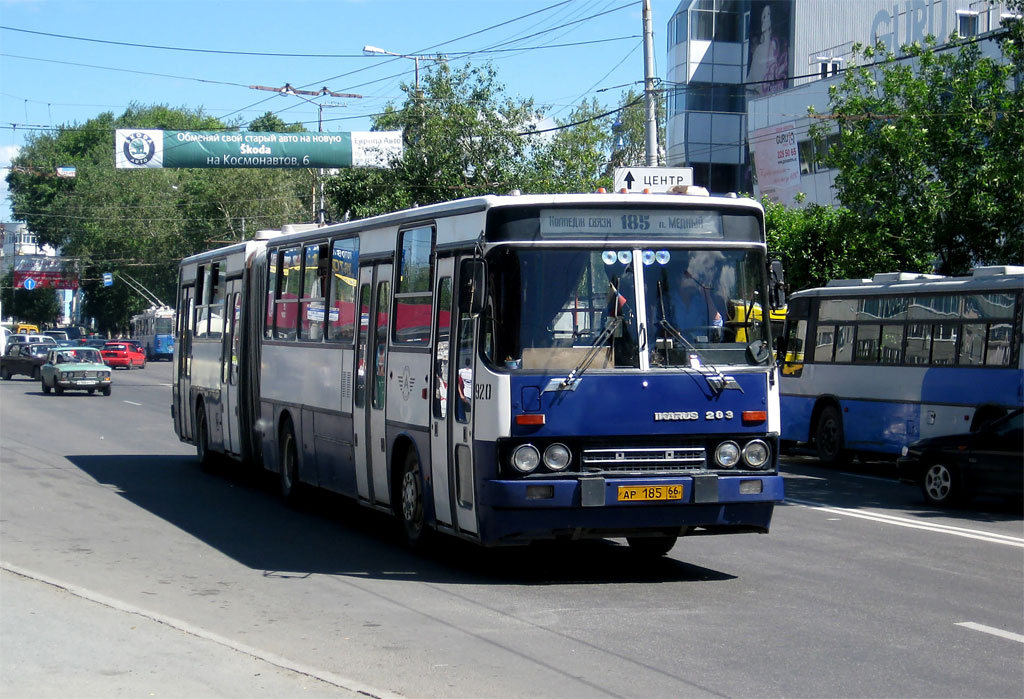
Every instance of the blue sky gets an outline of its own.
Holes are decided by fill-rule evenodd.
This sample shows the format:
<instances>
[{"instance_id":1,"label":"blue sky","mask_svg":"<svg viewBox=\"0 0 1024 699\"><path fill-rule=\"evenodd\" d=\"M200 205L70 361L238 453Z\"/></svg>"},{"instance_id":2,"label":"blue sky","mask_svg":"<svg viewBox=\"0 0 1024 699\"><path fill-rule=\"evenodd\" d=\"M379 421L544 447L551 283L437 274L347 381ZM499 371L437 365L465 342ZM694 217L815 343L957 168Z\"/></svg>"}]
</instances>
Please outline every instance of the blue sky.
<instances>
[{"instance_id":1,"label":"blue sky","mask_svg":"<svg viewBox=\"0 0 1024 699\"><path fill-rule=\"evenodd\" d=\"M247 121L272 110L288 122L304 122L309 130L316 131L319 108L298 98L248 88L252 85L296 87L357 94L362 98L324 98L324 131L368 130L371 116L389 102L401 102L400 83L413 81L414 60L362 54L365 44L404 54L447 54L454 64L491 62L509 96L532 97L548 116L564 117L585 97L613 108L627 88L643 89L642 0L421 0L248 0L131 0L0 0L0 109L0 177L6 177L11 158L31 130L83 122L107 110L119 115L131 102L200 108L219 119ZM656 74L664 78L665 27L679 0L652 0ZM5 181L0 192L0 220L11 220ZM307 54L303 56L272 56L251 54ZM428 61L420 61L420 71L428 70Z\"/></svg>"}]
</instances>

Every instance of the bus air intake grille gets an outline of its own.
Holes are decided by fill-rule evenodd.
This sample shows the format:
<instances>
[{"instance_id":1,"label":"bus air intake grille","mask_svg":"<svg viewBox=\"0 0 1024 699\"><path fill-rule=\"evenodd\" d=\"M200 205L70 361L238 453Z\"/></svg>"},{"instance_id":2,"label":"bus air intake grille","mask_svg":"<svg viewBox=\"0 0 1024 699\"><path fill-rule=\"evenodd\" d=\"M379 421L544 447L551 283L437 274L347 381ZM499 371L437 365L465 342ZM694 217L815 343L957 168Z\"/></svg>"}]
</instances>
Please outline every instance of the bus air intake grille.
<instances>
[{"instance_id":1,"label":"bus air intake grille","mask_svg":"<svg viewBox=\"0 0 1024 699\"><path fill-rule=\"evenodd\" d=\"M702 446L608 448L593 448L584 450L582 454L582 466L584 472L649 473L684 473L707 470L706 449Z\"/></svg>"}]
</instances>

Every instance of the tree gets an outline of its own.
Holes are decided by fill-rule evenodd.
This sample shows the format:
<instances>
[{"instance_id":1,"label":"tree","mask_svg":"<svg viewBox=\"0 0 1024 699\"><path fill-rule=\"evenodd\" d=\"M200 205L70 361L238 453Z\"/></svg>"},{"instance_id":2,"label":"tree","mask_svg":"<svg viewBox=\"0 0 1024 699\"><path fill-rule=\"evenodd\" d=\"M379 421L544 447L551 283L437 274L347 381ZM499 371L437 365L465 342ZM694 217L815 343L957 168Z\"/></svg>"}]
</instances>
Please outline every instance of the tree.
<instances>
[{"instance_id":1,"label":"tree","mask_svg":"<svg viewBox=\"0 0 1024 699\"><path fill-rule=\"evenodd\" d=\"M867 250L877 250L875 271L931 271L934 263L943 274L964 274L975 264L1019 262L1024 248L1024 171L1019 160L1024 148L1024 98L1021 89L1023 21L1009 21L1000 38L1001 59L983 57L977 40L951 37L948 47L938 47L931 37L926 44L901 47L909 60L888 52L883 45L855 49L855 63L842 82L830 88L830 114L811 130L820 150L829 131L838 126L839 139L826 156L825 163L838 170L836 184L839 200L851 213L846 234L867 243Z\"/></svg>"}]
</instances>

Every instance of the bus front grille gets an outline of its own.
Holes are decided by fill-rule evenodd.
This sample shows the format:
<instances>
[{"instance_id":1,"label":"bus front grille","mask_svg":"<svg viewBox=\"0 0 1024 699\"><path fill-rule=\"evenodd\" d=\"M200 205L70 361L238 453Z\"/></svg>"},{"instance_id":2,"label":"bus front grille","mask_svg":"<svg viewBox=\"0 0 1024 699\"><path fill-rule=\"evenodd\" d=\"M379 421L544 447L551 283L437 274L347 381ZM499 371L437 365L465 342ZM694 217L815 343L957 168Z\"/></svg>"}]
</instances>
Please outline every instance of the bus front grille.
<instances>
[{"instance_id":1,"label":"bus front grille","mask_svg":"<svg viewBox=\"0 0 1024 699\"><path fill-rule=\"evenodd\" d=\"M706 450L702 444L667 447L594 448L582 451L582 472L649 473L686 473L707 470Z\"/></svg>"}]
</instances>

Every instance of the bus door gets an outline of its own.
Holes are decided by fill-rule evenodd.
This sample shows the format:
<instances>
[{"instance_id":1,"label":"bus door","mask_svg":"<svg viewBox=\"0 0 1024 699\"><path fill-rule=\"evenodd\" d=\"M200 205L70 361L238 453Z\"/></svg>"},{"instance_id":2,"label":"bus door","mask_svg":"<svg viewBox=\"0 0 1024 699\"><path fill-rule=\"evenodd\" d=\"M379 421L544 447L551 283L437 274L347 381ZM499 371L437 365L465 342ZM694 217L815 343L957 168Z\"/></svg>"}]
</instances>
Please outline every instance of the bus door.
<instances>
[{"instance_id":1,"label":"bus door","mask_svg":"<svg viewBox=\"0 0 1024 699\"><path fill-rule=\"evenodd\" d=\"M357 489L360 497L372 503L389 503L389 497L385 426L387 350L390 321L390 282L393 265L387 264L367 265L360 267L359 302L360 319L357 347L355 355L356 377L354 394L353 425L355 441Z\"/></svg>"},{"instance_id":2,"label":"bus door","mask_svg":"<svg viewBox=\"0 0 1024 699\"><path fill-rule=\"evenodd\" d=\"M474 474L472 453L473 431L476 319L468 313L460 312L458 299L459 279L454 277L454 261L442 259L437 262L437 303L435 315L434 378L434 397L431 414L431 457L435 513L438 521L465 533L477 533Z\"/></svg>"},{"instance_id":3,"label":"bus door","mask_svg":"<svg viewBox=\"0 0 1024 699\"><path fill-rule=\"evenodd\" d=\"M176 405L176 416L179 428L179 436L185 439L192 439L193 435L192 427L193 417L190 392L191 388L191 359L192 347L190 326L194 307L195 286L189 286L181 288L181 297L178 304L179 311L176 326L177 340L176 344L177 352L177 363L175 367L177 404Z\"/></svg>"},{"instance_id":4,"label":"bus door","mask_svg":"<svg viewBox=\"0 0 1024 699\"><path fill-rule=\"evenodd\" d=\"M239 417L238 412L238 382L239 366L238 362L239 344L239 323L241 311L241 288L242 284L240 278L228 281L226 293L226 319L222 343L222 420L224 445L225 451L234 454L240 453Z\"/></svg>"}]
</instances>

